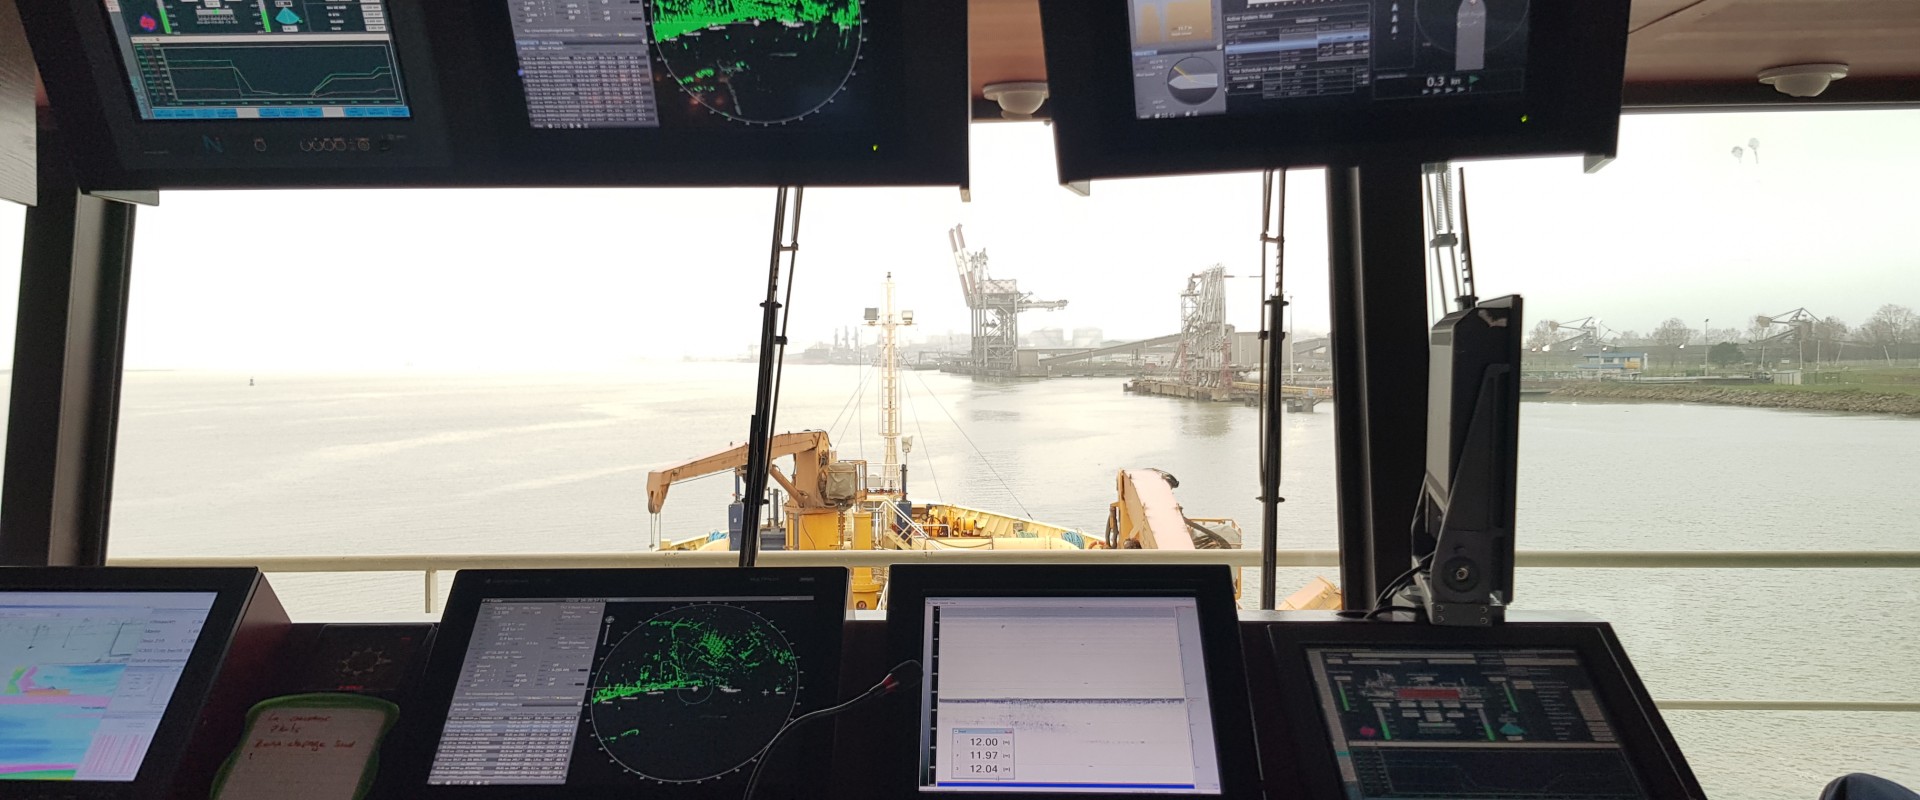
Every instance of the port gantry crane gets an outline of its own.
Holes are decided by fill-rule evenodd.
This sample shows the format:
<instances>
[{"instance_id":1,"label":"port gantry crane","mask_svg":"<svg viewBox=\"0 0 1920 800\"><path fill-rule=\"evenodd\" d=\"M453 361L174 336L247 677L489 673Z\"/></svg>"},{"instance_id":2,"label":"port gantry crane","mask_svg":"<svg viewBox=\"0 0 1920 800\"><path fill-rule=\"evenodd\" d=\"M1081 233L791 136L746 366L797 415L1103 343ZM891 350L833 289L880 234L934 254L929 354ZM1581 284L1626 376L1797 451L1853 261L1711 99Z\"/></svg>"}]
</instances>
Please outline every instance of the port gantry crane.
<instances>
[{"instance_id":1,"label":"port gantry crane","mask_svg":"<svg viewBox=\"0 0 1920 800\"><path fill-rule=\"evenodd\" d=\"M1175 365L1181 383L1187 386L1224 389L1232 386L1233 376L1229 355L1230 340L1225 311L1225 266L1218 265L1190 276L1187 287L1181 296L1183 322L1179 347Z\"/></svg>"},{"instance_id":2,"label":"port gantry crane","mask_svg":"<svg viewBox=\"0 0 1920 800\"><path fill-rule=\"evenodd\" d=\"M1605 325L1596 317L1590 316L1570 321L1548 321L1549 341L1542 347L1545 352L1561 351L1583 347L1606 347L1617 334ZM1565 332L1572 332L1568 337L1558 338Z\"/></svg>"},{"instance_id":3,"label":"port gantry crane","mask_svg":"<svg viewBox=\"0 0 1920 800\"><path fill-rule=\"evenodd\" d=\"M1068 304L1066 300L1035 300L1030 293L1020 292L1016 279L996 279L991 277L988 256L984 249L967 249L962 226L958 225L949 230L949 242L972 320L970 370L973 374L1010 377L1018 374L1018 316L1022 311L1062 309Z\"/></svg>"}]
</instances>

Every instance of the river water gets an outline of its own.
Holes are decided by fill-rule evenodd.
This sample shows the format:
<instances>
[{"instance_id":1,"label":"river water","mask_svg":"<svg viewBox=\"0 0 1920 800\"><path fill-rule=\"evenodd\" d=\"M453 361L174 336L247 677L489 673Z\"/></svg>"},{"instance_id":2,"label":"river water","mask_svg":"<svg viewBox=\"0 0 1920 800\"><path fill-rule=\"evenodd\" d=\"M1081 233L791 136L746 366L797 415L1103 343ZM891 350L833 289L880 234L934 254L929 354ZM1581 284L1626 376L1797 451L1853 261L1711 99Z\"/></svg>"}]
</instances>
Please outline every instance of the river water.
<instances>
[{"instance_id":1,"label":"river water","mask_svg":"<svg viewBox=\"0 0 1920 800\"><path fill-rule=\"evenodd\" d=\"M745 437L753 374L751 364L654 362L621 373L509 376L408 374L327 376L130 372L125 385L114 496L113 556L354 553L619 552L651 546L643 480L650 467L720 449ZM1769 549L1920 549L1920 419L1701 406L1538 401L1523 408L1517 540L1522 548L1662 550ZM1518 607L1588 612L1613 622L1656 698L1912 700L1920 679L1920 583L1898 570L1522 570L1517 583ZM1188 515L1237 517L1252 539L1259 526L1256 468L1258 419L1253 408L1124 395L1116 378L1007 383L919 372L906 374L903 432L915 438L909 462L914 494L1101 532L1119 468L1159 467L1180 478L1179 497ZM1862 769L1920 786L1920 714L1675 712L1666 716L1714 797L1809 799L1831 776ZM882 459L873 370L848 366L789 366L778 428L829 428L842 458ZM1332 409L1285 417L1281 548L1333 548L1335 523ZM397 576L279 576L274 584L300 619L421 619L419 576ZM670 537L723 527L732 482L724 475L675 487L659 526ZM1282 594L1323 571L1283 570Z\"/></svg>"}]
</instances>

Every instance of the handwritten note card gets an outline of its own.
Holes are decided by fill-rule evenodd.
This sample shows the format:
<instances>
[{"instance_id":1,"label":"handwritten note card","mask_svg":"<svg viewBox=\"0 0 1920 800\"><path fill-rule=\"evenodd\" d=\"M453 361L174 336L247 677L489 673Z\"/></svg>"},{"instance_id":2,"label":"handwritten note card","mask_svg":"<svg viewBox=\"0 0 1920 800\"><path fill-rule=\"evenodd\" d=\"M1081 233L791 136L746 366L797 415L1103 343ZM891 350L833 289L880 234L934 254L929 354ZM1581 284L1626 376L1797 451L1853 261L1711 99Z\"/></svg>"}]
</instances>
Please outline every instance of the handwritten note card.
<instances>
[{"instance_id":1,"label":"handwritten note card","mask_svg":"<svg viewBox=\"0 0 1920 800\"><path fill-rule=\"evenodd\" d=\"M362 795L363 782L377 755L380 740L394 717L390 710L355 703L329 707L317 695L301 697L301 702L276 705L270 700L254 710L250 727L232 758L216 796L217 800L284 800L292 796L305 800L354 800Z\"/></svg>"}]
</instances>

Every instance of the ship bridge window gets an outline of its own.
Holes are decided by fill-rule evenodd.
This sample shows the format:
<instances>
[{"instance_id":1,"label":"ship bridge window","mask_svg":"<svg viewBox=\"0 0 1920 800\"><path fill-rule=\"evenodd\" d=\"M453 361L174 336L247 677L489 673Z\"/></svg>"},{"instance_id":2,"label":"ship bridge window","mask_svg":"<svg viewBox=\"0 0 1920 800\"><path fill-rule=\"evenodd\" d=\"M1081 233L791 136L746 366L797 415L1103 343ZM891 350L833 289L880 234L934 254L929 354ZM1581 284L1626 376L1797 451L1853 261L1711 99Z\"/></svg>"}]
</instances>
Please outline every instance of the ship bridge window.
<instances>
[{"instance_id":1,"label":"ship bridge window","mask_svg":"<svg viewBox=\"0 0 1920 800\"><path fill-rule=\"evenodd\" d=\"M748 431L774 192L751 190L173 192L139 214L110 546L113 557L406 555L382 574L277 575L293 614L310 619L420 618L421 574L395 565L466 553L594 554L726 547L734 461L697 459L736 446ZM786 458L781 469L815 493L781 491L778 547L1097 548L1256 547L1258 412L1247 400L1261 360L1260 178L1244 175L1103 183L1086 199L1057 187L1049 129L1039 124L976 125L970 203L951 189L807 191L777 429L823 474L810 481ZM1322 176L1316 170L1294 176L1287 271L1296 351L1287 361L1298 410L1286 419L1284 548L1332 549L1335 517ZM649 511L649 472L682 464L656 519ZM1282 598L1334 569L1283 573ZM1256 571L1247 570L1242 597L1258 598ZM890 330L897 370L882 369Z\"/></svg>"},{"instance_id":2,"label":"ship bridge window","mask_svg":"<svg viewBox=\"0 0 1920 800\"><path fill-rule=\"evenodd\" d=\"M1520 445L1517 540L1523 550L1714 551L1920 551L1920 534L1910 520L1920 455L1920 243L1912 235L1920 162L1920 110L1627 116L1618 160L1591 176L1574 160L1515 161L1467 167L1475 266L1482 296L1524 292L1529 313ZM1882 681L1887 674L1913 676L1920 659L1920 626L1912 573L1902 569L1521 569L1516 584L1522 607L1584 609L1614 623L1656 699L1911 701L1912 681ZM1815 796L1830 778L1857 769L1920 785L1920 763L1909 743L1920 737L1920 714L1674 712L1665 714L1712 796L1794 799Z\"/></svg>"},{"instance_id":3,"label":"ship bridge window","mask_svg":"<svg viewBox=\"0 0 1920 800\"><path fill-rule=\"evenodd\" d=\"M275 576L295 615L308 619L421 618L421 566L466 553L599 554L724 546L733 482L725 450L745 438L773 196L768 190L178 192L139 212L110 556L386 556L363 573ZM1920 463L1920 245L1910 234L1920 170L1920 111L1628 116L1617 161L1591 176L1569 159L1467 165L1477 294L1525 294L1529 313L1517 526L1522 551L1920 551L1910 510ZM975 126L972 203L947 190L808 192L778 431L804 433L790 442L819 469L819 497L781 497L780 546L1148 547L1177 534L1203 546L1232 546L1232 518L1252 545L1259 526L1255 410L1186 396L1246 378L1245 336L1259 327L1256 175L1103 182L1085 199L1056 188L1046 127L1009 123ZM1833 569L1521 569L1519 607L1580 609L1614 621L1657 699L1908 702L1920 645L1914 581L1901 569ZM1920 786L1920 713L1674 711L1667 714L1712 795L1804 799L1830 777L1859 769ZM1328 379L1324 176L1305 169L1291 177L1286 270L1293 311L1287 380L1307 396ZM1332 407L1286 415L1281 547L1331 551L1335 538ZM1186 520L1126 518L1122 474L1134 491L1175 497ZM657 519L648 511L648 472L677 463L695 474L673 485ZM1282 570L1282 596L1309 584L1317 570ZM1007 295L1026 305L1015 330L997 323ZM1449 300L1450 259L1433 286L1436 316ZM898 371L876 366L890 319ZM907 523L883 501L904 489ZM866 516L838 510L864 491Z\"/></svg>"}]
</instances>

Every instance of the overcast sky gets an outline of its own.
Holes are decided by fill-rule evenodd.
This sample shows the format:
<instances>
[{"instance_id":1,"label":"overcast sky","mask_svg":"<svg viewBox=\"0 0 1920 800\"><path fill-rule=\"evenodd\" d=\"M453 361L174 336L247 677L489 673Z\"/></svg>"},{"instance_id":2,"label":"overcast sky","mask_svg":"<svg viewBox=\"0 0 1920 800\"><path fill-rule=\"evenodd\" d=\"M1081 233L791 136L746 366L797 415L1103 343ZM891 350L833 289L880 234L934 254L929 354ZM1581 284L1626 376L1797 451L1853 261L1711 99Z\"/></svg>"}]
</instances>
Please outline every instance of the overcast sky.
<instances>
[{"instance_id":1,"label":"overcast sky","mask_svg":"<svg viewBox=\"0 0 1920 800\"><path fill-rule=\"evenodd\" d=\"M756 339L771 217L772 190L471 190L467 191L175 192L139 215L128 351L129 367L260 370L465 369L604 366L641 358L739 356ZM1857 324L1882 303L1920 304L1920 111L1629 116L1623 123L1620 159L1596 175L1584 175L1573 158L1477 163L1468 167L1481 295L1523 292L1533 320L1597 316L1613 329L1647 331L1668 317L1741 328L1752 315L1802 308ZM1186 275L1220 262L1238 277L1228 285L1231 321L1247 329L1258 325L1259 179L1254 175L1102 182L1087 199L1056 187L1048 127L1010 123L973 126L973 202L950 190L815 190L807 194L793 321L796 348L858 322L864 306L879 305L884 274L894 272L901 306L916 311L921 333L965 333L968 321L946 240L947 227L965 222L969 245L988 249L995 277L1016 279L1039 298L1070 300L1067 310L1026 315L1022 329L1100 327L1113 339L1174 333ZM1292 175L1287 279L1301 330L1326 328L1325 184L1319 171ZM0 208L0 252L17 252L21 210ZM17 280L8 275L0 301L11 310ZM1759 156L1731 152L1757 138ZM0 327L9 354L12 328Z\"/></svg>"}]
</instances>

